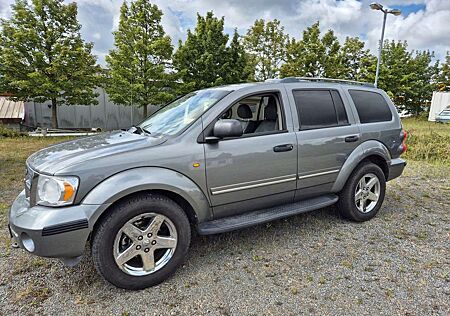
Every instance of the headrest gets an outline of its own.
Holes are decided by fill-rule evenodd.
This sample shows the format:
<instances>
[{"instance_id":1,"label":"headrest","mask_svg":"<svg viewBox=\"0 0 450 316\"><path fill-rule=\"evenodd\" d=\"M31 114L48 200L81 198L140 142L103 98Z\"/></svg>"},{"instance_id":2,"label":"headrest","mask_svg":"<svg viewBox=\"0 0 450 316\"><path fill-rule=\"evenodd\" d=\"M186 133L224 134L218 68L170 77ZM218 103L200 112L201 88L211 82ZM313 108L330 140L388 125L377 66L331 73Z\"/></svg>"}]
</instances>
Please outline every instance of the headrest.
<instances>
[{"instance_id":1,"label":"headrest","mask_svg":"<svg viewBox=\"0 0 450 316\"><path fill-rule=\"evenodd\" d=\"M278 117L277 112L277 106L275 98L272 96L270 96L268 100L268 103L265 108L264 115L266 120L272 121L276 121Z\"/></svg>"},{"instance_id":2,"label":"headrest","mask_svg":"<svg viewBox=\"0 0 450 316\"><path fill-rule=\"evenodd\" d=\"M250 106L247 104L240 104L238 108L237 113L239 117L239 118L244 119L249 119L253 117L253 115Z\"/></svg>"}]
</instances>

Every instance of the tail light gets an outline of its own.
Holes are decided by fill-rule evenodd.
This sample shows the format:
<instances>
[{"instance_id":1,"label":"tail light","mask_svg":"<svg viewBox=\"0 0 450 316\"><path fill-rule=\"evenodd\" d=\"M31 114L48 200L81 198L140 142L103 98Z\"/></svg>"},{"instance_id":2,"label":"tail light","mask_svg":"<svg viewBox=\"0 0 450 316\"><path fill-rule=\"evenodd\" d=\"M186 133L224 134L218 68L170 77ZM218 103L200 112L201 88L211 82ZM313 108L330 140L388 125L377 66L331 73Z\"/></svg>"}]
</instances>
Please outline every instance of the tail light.
<instances>
[{"instance_id":1,"label":"tail light","mask_svg":"<svg viewBox=\"0 0 450 316\"><path fill-rule=\"evenodd\" d=\"M407 138L407 132L404 130L402 130L401 135L402 139L402 143L400 147L401 151L401 153L399 154L404 154L407 150L406 140Z\"/></svg>"}]
</instances>

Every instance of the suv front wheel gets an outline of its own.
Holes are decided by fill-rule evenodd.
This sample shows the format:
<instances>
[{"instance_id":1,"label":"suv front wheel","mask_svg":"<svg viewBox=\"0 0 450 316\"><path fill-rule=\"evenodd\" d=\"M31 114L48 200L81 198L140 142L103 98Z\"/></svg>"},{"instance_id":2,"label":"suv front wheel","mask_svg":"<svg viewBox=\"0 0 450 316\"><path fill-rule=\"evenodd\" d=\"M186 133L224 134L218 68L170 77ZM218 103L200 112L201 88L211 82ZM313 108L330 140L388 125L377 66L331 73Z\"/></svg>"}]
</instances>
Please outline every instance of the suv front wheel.
<instances>
[{"instance_id":1,"label":"suv front wheel","mask_svg":"<svg viewBox=\"0 0 450 316\"><path fill-rule=\"evenodd\" d=\"M97 269L106 280L114 285L122 288L135 290L142 289L158 284L168 278L184 260L187 254L190 242L191 231L187 216L179 205L165 196L150 194L142 194L120 202L108 211L108 215L102 220L94 233L92 241L92 255L94 263Z\"/></svg>"},{"instance_id":2,"label":"suv front wheel","mask_svg":"<svg viewBox=\"0 0 450 316\"><path fill-rule=\"evenodd\" d=\"M385 176L380 167L372 163L364 163L354 171L347 181L346 185L340 194L338 205L339 210L342 215L347 218L358 222L367 221L374 217L378 212L383 202L385 194L386 184Z\"/></svg>"}]
</instances>

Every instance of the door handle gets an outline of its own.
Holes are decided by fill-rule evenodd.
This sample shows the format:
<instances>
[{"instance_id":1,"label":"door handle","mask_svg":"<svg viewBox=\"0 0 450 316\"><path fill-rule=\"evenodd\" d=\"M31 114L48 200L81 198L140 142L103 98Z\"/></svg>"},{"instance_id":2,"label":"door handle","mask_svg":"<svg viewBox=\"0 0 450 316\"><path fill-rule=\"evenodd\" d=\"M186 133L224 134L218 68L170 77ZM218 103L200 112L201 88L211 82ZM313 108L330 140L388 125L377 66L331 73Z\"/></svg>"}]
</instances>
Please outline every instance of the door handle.
<instances>
[{"instance_id":1,"label":"door handle","mask_svg":"<svg viewBox=\"0 0 450 316\"><path fill-rule=\"evenodd\" d=\"M345 142L355 142L359 140L359 136L357 135L351 135L353 136L348 136L344 138Z\"/></svg>"},{"instance_id":2,"label":"door handle","mask_svg":"<svg viewBox=\"0 0 450 316\"><path fill-rule=\"evenodd\" d=\"M280 145L273 147L273 151L276 152L284 152L293 150L294 146L291 144L283 144L285 145Z\"/></svg>"}]
</instances>

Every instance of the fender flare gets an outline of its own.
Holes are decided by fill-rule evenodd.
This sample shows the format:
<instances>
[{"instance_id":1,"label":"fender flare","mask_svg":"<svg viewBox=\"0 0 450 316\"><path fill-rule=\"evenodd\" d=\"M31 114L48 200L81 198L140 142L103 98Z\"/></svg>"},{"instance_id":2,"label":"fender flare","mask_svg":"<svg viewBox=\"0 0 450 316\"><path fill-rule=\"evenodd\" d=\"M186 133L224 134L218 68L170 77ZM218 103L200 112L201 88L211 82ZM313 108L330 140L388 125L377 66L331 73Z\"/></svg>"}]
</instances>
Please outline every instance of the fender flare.
<instances>
[{"instance_id":1,"label":"fender flare","mask_svg":"<svg viewBox=\"0 0 450 316\"><path fill-rule=\"evenodd\" d=\"M93 225L109 206L120 199L130 194L147 190L165 190L176 194L182 197L190 204L196 215L198 223L212 218L212 212L208 200L203 192L191 179L176 171L169 169L158 167L138 167L140 168L129 169L116 174L106 179L93 188L86 196L80 204L100 205L95 211L88 215L89 222Z\"/></svg>"},{"instance_id":2,"label":"fender flare","mask_svg":"<svg viewBox=\"0 0 450 316\"><path fill-rule=\"evenodd\" d=\"M369 140L360 144L349 156L346 160L341 169L335 182L334 183L331 191L336 193L342 190L351 174L361 161L370 156L378 156L385 160L389 167L391 161L391 157L389 151L384 144L378 141L374 140Z\"/></svg>"}]
</instances>

